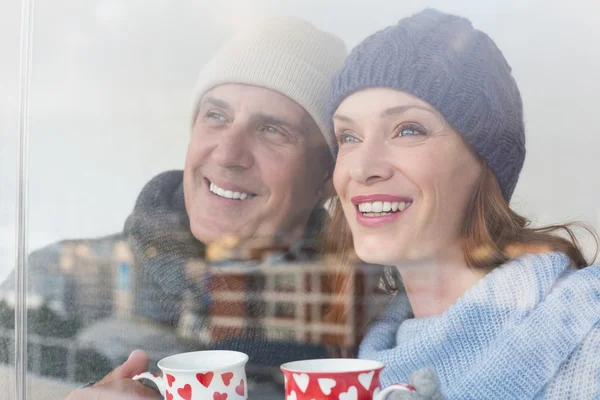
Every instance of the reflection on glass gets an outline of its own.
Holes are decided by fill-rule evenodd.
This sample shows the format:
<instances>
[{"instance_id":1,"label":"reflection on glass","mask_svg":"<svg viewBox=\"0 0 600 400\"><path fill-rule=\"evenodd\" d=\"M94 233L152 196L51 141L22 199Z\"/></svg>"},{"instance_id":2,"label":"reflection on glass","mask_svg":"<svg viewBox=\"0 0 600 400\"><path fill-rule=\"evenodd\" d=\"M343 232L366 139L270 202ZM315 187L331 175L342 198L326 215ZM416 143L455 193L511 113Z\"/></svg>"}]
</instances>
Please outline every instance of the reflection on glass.
<instances>
[{"instance_id":1,"label":"reflection on glass","mask_svg":"<svg viewBox=\"0 0 600 400\"><path fill-rule=\"evenodd\" d=\"M392 270L360 263L347 272L337 270L343 262L324 245L321 235L331 221L323 205L333 193L325 184L331 171L329 119L325 112L328 82L349 49L374 31L427 6L424 1L402 6L388 0L349 7L345 2L324 3L317 0L288 5L259 0L206 4L191 1L174 4L134 1L125 5L112 1L83 3L66 1L38 4L32 86L31 143L31 220L28 294L28 360L30 399L64 398L75 388L97 381L125 361L134 348L147 352L150 371L157 372L156 361L173 354L206 349L234 349L250 354L247 370L251 399L282 399L283 376L278 366L287 361L335 356L354 357L366 330L392 297L386 282L397 278ZM530 155L516 192L515 206L540 224L577 217L598 219L598 190L590 184L583 193L576 177L593 182L592 150L599 145L590 135L569 139L584 126L598 126L597 114L584 94L599 92L598 82L590 80L600 63L579 38L595 36L592 6L581 4L576 16L559 4L534 8L533 3L482 5L470 0L443 6L488 28L510 59L527 107L528 141L545 150ZM303 58L273 60L289 51L303 52L290 38L279 50L264 44L248 53L249 44L235 51L230 62L210 64L223 51L225 40L268 15L298 15L308 19L323 35ZM15 219L10 189L16 163L4 149L15 147L9 137L2 136L0 209L1 251L11 253ZM0 370L14 366L14 275L9 275L0 288ZM254 202L264 194L285 193L274 200L235 215L213 200ZM242 78L227 76L227 82L244 85L195 85L198 73L228 73L237 65ZM248 89L245 73L260 74L258 87L278 94ZM2 87L10 89L8 67L0 66ZM13 255L3 267L3 279L13 268ZM573 68L576 59L578 74L563 73ZM16 98L0 93L9 105ZM16 127L2 125L3 132L13 132ZM189 103L190 92L195 96L191 114ZM547 90L550 81L561 90ZM290 17L283 28L298 22ZM571 27L558 33L556 25ZM311 67L322 71L312 76ZM17 56L12 69L18 72Z\"/></svg>"},{"instance_id":2,"label":"reflection on glass","mask_svg":"<svg viewBox=\"0 0 600 400\"><path fill-rule=\"evenodd\" d=\"M357 268L353 275L353 284L360 296L349 296L343 305L351 311L342 319L333 323L326 321L332 306L339 302L332 290L335 272L331 265L317 259L310 261L265 262L261 260L205 262L191 260L189 269L194 275L189 277L191 285L178 299L177 319L164 320L165 312L152 315L148 308L148 282L142 266L135 264L129 247L118 235L95 240L68 240L33 253L30 258L30 267L35 273L31 282L38 304L33 305L34 297L30 297L29 328L29 369L34 374L78 384L97 380L124 361L132 350L138 348L145 350L150 357L152 369L157 361L171 354L204 349L234 349L246 352L252 358L247 368L251 390L256 393L280 393L282 382L278 366L287 360L353 353L364 331L364 321L373 318L388 300L388 294L379 287L380 273L377 268ZM12 309L3 303L2 318L12 322ZM152 304L162 303L150 297ZM10 345L10 335L5 342Z\"/></svg>"}]
</instances>

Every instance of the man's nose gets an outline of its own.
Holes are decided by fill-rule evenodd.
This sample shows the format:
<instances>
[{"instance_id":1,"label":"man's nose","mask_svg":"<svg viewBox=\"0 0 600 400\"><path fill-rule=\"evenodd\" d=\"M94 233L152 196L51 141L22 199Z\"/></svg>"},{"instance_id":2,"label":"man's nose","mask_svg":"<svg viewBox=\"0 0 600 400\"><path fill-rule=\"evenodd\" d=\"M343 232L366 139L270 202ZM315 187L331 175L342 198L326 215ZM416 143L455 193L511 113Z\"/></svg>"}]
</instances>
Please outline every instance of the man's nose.
<instances>
[{"instance_id":1,"label":"man's nose","mask_svg":"<svg viewBox=\"0 0 600 400\"><path fill-rule=\"evenodd\" d=\"M233 126L226 131L220 133L216 146L212 152L212 158L218 165L224 168L234 168L247 169L251 168L254 163L254 159L250 147L250 132L245 128L240 126L238 127Z\"/></svg>"},{"instance_id":2,"label":"man's nose","mask_svg":"<svg viewBox=\"0 0 600 400\"><path fill-rule=\"evenodd\" d=\"M355 181L361 184L368 186L391 178L393 174L393 168L385 155L386 151L386 147L385 143L373 140L364 142L357 150L356 156L352 161L353 164L350 170L350 177Z\"/></svg>"}]
</instances>

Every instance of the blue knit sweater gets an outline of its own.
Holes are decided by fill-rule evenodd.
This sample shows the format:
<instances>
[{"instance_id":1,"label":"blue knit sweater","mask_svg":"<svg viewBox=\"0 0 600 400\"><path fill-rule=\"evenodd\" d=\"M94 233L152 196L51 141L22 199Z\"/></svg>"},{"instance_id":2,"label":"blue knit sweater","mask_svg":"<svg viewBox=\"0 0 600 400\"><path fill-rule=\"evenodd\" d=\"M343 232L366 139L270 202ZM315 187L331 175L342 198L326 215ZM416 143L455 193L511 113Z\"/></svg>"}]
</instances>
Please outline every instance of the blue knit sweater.
<instances>
[{"instance_id":1,"label":"blue knit sweater","mask_svg":"<svg viewBox=\"0 0 600 400\"><path fill-rule=\"evenodd\" d=\"M469 290L441 315L418 319L413 318L406 294L401 292L382 316L370 329L361 345L359 357L381 361L387 365L380 378L384 387L396 382L409 382L412 372L424 367L434 368L440 377L443 395L450 399L600 399L600 264L580 270L571 269L569 259L561 252L523 256L494 270Z\"/></svg>"}]
</instances>

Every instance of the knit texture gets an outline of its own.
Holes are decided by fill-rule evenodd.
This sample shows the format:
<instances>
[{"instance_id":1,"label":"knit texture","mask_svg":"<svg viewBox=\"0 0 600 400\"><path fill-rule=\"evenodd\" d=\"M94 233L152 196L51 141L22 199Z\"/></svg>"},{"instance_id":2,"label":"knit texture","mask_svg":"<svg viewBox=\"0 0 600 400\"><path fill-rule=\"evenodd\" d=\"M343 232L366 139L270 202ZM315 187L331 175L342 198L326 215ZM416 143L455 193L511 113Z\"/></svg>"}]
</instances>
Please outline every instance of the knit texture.
<instances>
[{"instance_id":1,"label":"knit texture","mask_svg":"<svg viewBox=\"0 0 600 400\"><path fill-rule=\"evenodd\" d=\"M340 68L347 54L346 44L335 35L317 29L311 24L296 17L277 17L265 20L239 32L225 44L204 68L200 74L192 97L192 123L196 119L199 103L204 93L219 85L229 83L238 83L259 86L282 93L302 106L315 121L332 150L334 141L328 131L327 103L330 90L330 83L333 76Z\"/></svg>"},{"instance_id":2,"label":"knit texture","mask_svg":"<svg viewBox=\"0 0 600 400\"><path fill-rule=\"evenodd\" d=\"M506 264L487 275L441 315L419 319L413 319L406 294L399 294L380 320L372 326L361 346L358 357L381 361L387 365L381 376L383 387L396 382L406 382L414 371L427 367L433 368L439 375L444 395L449 399L594 399L600 395L600 265L591 266L579 271L572 269L568 258L560 253L528 255Z\"/></svg>"},{"instance_id":3,"label":"knit texture","mask_svg":"<svg viewBox=\"0 0 600 400\"><path fill-rule=\"evenodd\" d=\"M153 179L144 187L137 200L133 211L126 221L124 231L125 237L135 257L136 264L142 267L135 270L139 281L143 283L136 288L134 307L134 314L153 320L175 325L180 315L182 298L185 292L195 293L194 288L186 276L185 265L192 260L204 257L205 245L194 238L191 232L183 195L183 171L170 171L161 174Z\"/></svg>"},{"instance_id":4,"label":"knit texture","mask_svg":"<svg viewBox=\"0 0 600 400\"><path fill-rule=\"evenodd\" d=\"M498 179L505 199L509 202L525 159L525 141L522 100L510 67L496 45L486 34L475 29L467 19L447 14L432 9L428 9L370 36L353 49L339 72L333 79L329 108L329 116L333 114L343 100L354 92L373 87L385 87L407 92L431 104L465 139L488 164Z\"/></svg>"}]
</instances>

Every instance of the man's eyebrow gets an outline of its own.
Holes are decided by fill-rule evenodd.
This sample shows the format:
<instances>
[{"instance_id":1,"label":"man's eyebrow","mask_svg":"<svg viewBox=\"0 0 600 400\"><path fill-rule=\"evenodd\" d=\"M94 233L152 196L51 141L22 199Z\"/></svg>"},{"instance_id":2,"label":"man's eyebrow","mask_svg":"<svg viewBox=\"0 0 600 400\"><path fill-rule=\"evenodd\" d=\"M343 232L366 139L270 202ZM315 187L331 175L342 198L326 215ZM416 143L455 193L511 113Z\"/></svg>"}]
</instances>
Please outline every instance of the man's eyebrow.
<instances>
[{"instance_id":1,"label":"man's eyebrow","mask_svg":"<svg viewBox=\"0 0 600 400\"><path fill-rule=\"evenodd\" d=\"M262 113L256 113L251 116L255 119L259 120L263 123L273 125L281 126L289 130L294 131L299 133L303 133L303 129L301 126L288 122L284 120L268 114Z\"/></svg>"},{"instance_id":2,"label":"man's eyebrow","mask_svg":"<svg viewBox=\"0 0 600 400\"><path fill-rule=\"evenodd\" d=\"M213 97L207 96L202 99L202 103L209 103L217 107L223 108L226 109L232 109L231 105L225 101Z\"/></svg>"},{"instance_id":3,"label":"man's eyebrow","mask_svg":"<svg viewBox=\"0 0 600 400\"><path fill-rule=\"evenodd\" d=\"M256 120L260 120L262 123L267 124L280 126L286 128L287 130L294 131L299 133L303 133L304 131L303 127L286 121L280 118L264 113L252 113L252 119ZM217 107L230 110L234 108L231 105L225 101L214 97L207 96L202 99L202 103L209 103Z\"/></svg>"}]
</instances>

